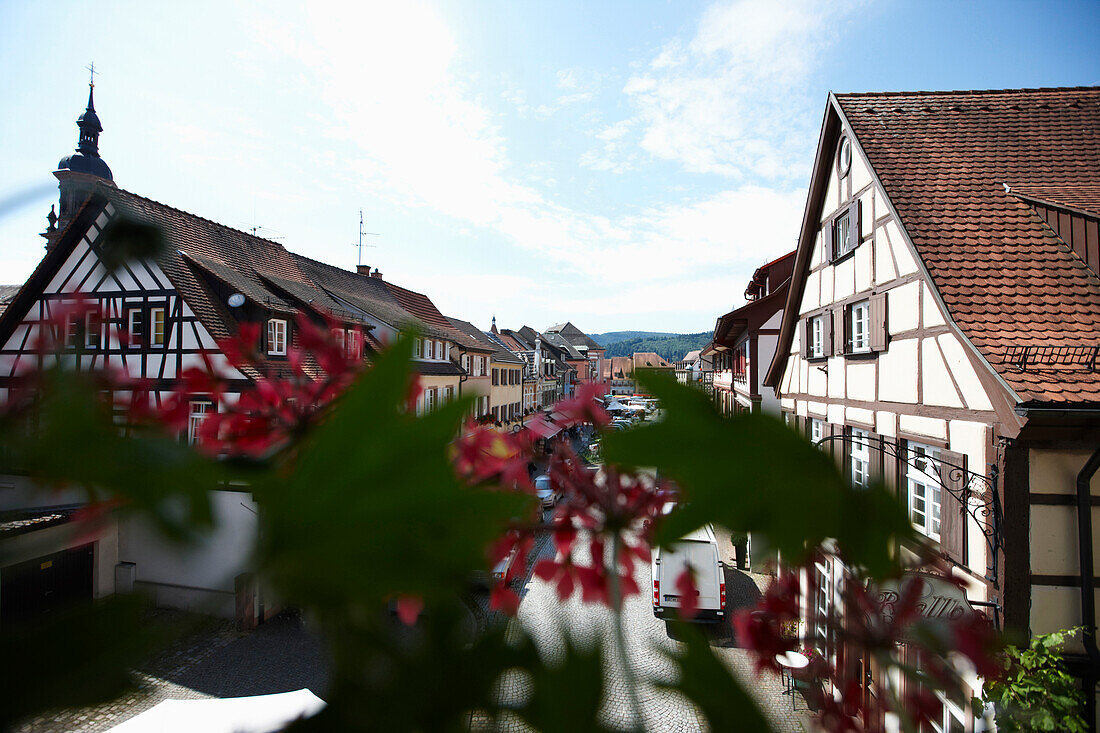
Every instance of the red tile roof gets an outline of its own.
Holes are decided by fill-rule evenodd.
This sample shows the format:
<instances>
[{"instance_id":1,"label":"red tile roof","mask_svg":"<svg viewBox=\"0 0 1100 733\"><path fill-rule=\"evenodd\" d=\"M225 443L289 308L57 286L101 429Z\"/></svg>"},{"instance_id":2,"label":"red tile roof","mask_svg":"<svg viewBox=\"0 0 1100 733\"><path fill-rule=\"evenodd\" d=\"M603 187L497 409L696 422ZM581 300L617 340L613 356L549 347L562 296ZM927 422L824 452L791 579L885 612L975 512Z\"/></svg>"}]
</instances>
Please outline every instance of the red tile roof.
<instances>
[{"instance_id":1,"label":"red tile roof","mask_svg":"<svg viewBox=\"0 0 1100 733\"><path fill-rule=\"evenodd\" d=\"M1091 212L1100 211L1100 88L1065 89L836 95L839 105L944 301L951 316L977 349L1024 402L1100 402L1100 375L1079 364L1052 363L1020 370L1008 362L1019 348L1100 347L1100 279L1015 192Z\"/></svg>"}]
</instances>

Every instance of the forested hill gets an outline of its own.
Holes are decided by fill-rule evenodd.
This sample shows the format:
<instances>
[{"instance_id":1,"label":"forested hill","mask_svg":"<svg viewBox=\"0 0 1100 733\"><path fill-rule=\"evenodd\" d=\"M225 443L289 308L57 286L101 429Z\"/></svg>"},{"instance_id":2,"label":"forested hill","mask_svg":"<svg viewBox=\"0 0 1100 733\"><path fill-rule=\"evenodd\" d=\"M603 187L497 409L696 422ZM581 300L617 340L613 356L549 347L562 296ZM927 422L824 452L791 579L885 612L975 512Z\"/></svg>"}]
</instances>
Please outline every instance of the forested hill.
<instances>
[{"instance_id":1,"label":"forested hill","mask_svg":"<svg viewBox=\"0 0 1100 733\"><path fill-rule=\"evenodd\" d=\"M669 361L678 361L689 351L700 349L711 339L712 331L690 334L678 334L651 332L616 332L592 335L593 339L607 348L606 356L628 356L636 352L655 352Z\"/></svg>"}]
</instances>

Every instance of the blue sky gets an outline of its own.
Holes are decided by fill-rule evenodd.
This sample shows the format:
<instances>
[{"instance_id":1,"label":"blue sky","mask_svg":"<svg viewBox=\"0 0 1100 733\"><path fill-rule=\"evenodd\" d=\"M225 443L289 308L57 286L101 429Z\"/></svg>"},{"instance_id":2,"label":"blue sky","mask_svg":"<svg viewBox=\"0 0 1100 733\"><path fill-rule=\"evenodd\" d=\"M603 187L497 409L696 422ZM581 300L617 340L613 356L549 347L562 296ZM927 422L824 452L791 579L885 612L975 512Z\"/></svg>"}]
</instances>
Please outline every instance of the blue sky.
<instances>
[{"instance_id":1,"label":"blue sky","mask_svg":"<svg viewBox=\"0 0 1100 733\"><path fill-rule=\"evenodd\" d=\"M359 208L371 233L362 258L395 282L428 293L443 311L487 328L494 313L503 327L544 326L568 319L589 332L628 330L708 331L717 315L739 305L752 269L794 247L827 91L1004 88L1100 84L1100 2L848 2L733 2L569 2L309 3L48 3L0 2L0 201L25 200L0 216L0 283L21 282L44 254L39 233L57 190L50 171L76 144L75 118L84 107L89 61L97 67L96 106L105 127L100 150L123 188L234 227L256 227L294 251L348 268L355 264Z\"/></svg>"}]
</instances>

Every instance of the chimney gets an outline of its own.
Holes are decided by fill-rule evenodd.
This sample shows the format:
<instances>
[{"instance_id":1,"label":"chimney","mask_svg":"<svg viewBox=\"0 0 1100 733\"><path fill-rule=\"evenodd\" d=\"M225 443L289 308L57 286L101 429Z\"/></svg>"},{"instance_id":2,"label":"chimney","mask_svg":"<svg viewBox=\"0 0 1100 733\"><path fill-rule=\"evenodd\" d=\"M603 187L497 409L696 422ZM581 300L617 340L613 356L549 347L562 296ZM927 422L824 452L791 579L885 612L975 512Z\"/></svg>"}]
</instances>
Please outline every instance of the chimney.
<instances>
[{"instance_id":1,"label":"chimney","mask_svg":"<svg viewBox=\"0 0 1100 733\"><path fill-rule=\"evenodd\" d=\"M356 268L356 273L360 275L369 276L371 269L369 265L365 265L359 264Z\"/></svg>"},{"instance_id":2,"label":"chimney","mask_svg":"<svg viewBox=\"0 0 1100 733\"><path fill-rule=\"evenodd\" d=\"M381 279L382 279L382 274L377 267L370 273L370 277Z\"/></svg>"}]
</instances>

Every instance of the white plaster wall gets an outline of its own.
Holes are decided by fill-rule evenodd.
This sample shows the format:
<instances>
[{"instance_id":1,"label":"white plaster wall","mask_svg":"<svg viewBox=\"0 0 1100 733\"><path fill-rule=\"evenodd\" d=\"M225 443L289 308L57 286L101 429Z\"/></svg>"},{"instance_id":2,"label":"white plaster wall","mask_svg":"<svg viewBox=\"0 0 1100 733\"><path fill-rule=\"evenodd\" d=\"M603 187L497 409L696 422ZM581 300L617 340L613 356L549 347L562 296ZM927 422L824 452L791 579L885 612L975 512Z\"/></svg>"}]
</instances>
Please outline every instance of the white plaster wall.
<instances>
[{"instance_id":1,"label":"white plaster wall","mask_svg":"<svg viewBox=\"0 0 1100 733\"><path fill-rule=\"evenodd\" d=\"M805 285L800 314L804 314L819 307L820 303L819 298L820 289L819 282L821 271L808 273Z\"/></svg>"},{"instance_id":2,"label":"white plaster wall","mask_svg":"<svg viewBox=\"0 0 1100 733\"><path fill-rule=\"evenodd\" d=\"M974 368L965 353L963 345L954 334L947 333L939 335L936 340L940 347L944 358L952 373L965 402L967 407L977 410L993 410L992 404Z\"/></svg>"},{"instance_id":3,"label":"white plaster wall","mask_svg":"<svg viewBox=\"0 0 1100 733\"><path fill-rule=\"evenodd\" d=\"M878 394L881 401L916 403L917 399L917 339L904 339L890 342L888 349L878 355Z\"/></svg>"},{"instance_id":4,"label":"white plaster wall","mask_svg":"<svg viewBox=\"0 0 1100 733\"><path fill-rule=\"evenodd\" d=\"M820 417L825 417L827 413L827 403L814 401L806 401L806 409L808 414Z\"/></svg>"},{"instance_id":5,"label":"white plaster wall","mask_svg":"<svg viewBox=\"0 0 1100 733\"><path fill-rule=\"evenodd\" d=\"M923 389L923 400L925 404L952 407L960 407L964 406L954 386L952 379L935 338L924 338L922 342L921 354Z\"/></svg>"},{"instance_id":6,"label":"white plaster wall","mask_svg":"<svg viewBox=\"0 0 1100 733\"><path fill-rule=\"evenodd\" d=\"M845 395L845 379L846 373L844 357L830 357L827 362L828 396L832 398L844 399Z\"/></svg>"},{"instance_id":7,"label":"white plaster wall","mask_svg":"<svg viewBox=\"0 0 1100 733\"><path fill-rule=\"evenodd\" d=\"M870 289L873 284L873 263L872 254L873 244L868 242L857 248L852 259L854 269L855 281L855 292L859 292ZM869 204L865 207L865 211L870 212Z\"/></svg>"},{"instance_id":8,"label":"white plaster wall","mask_svg":"<svg viewBox=\"0 0 1100 733\"><path fill-rule=\"evenodd\" d=\"M248 492L234 491L211 491L210 495L214 519L214 529L192 546L179 546L164 538L147 522L135 519L126 520L119 529L119 560L136 563L136 578L141 587L154 590L159 604L233 617L234 611L234 580L237 575L251 569L250 559L256 536L258 507Z\"/></svg>"},{"instance_id":9,"label":"white plaster wall","mask_svg":"<svg viewBox=\"0 0 1100 733\"><path fill-rule=\"evenodd\" d=\"M845 424L844 406L840 404L831 403L827 405L827 421L835 425L840 426Z\"/></svg>"},{"instance_id":10,"label":"white plaster wall","mask_svg":"<svg viewBox=\"0 0 1100 733\"><path fill-rule=\"evenodd\" d=\"M877 368L875 362L852 362L847 364L847 398L864 401L873 401L875 397L876 375Z\"/></svg>"},{"instance_id":11,"label":"white plaster wall","mask_svg":"<svg viewBox=\"0 0 1100 733\"><path fill-rule=\"evenodd\" d=\"M899 414L899 431L942 440L947 440L946 421L941 419L914 415Z\"/></svg>"},{"instance_id":12,"label":"white plaster wall","mask_svg":"<svg viewBox=\"0 0 1100 733\"><path fill-rule=\"evenodd\" d=\"M895 413L887 411L876 411L875 417L876 433L885 437L896 437L897 433L897 417Z\"/></svg>"},{"instance_id":13,"label":"white plaster wall","mask_svg":"<svg viewBox=\"0 0 1100 733\"><path fill-rule=\"evenodd\" d=\"M865 425L875 425L875 415L874 411L866 409L853 407L847 407L845 413L846 423L856 422Z\"/></svg>"},{"instance_id":14,"label":"white plaster wall","mask_svg":"<svg viewBox=\"0 0 1100 733\"><path fill-rule=\"evenodd\" d=\"M919 282L912 282L890 289L887 293L888 300L887 311L888 330L891 336L917 328L919 324Z\"/></svg>"},{"instance_id":15,"label":"white plaster wall","mask_svg":"<svg viewBox=\"0 0 1100 733\"><path fill-rule=\"evenodd\" d=\"M930 286L925 285L922 295L923 313L923 322L925 327L945 325L946 321L932 293Z\"/></svg>"}]
</instances>

